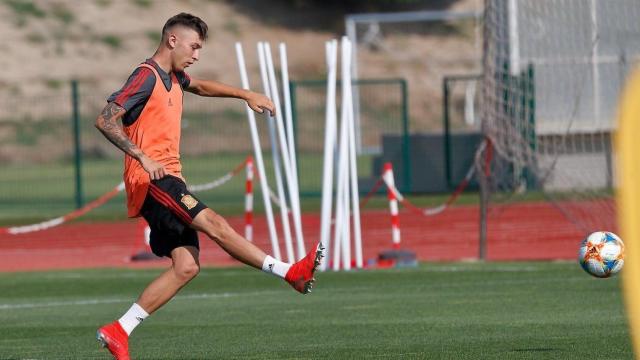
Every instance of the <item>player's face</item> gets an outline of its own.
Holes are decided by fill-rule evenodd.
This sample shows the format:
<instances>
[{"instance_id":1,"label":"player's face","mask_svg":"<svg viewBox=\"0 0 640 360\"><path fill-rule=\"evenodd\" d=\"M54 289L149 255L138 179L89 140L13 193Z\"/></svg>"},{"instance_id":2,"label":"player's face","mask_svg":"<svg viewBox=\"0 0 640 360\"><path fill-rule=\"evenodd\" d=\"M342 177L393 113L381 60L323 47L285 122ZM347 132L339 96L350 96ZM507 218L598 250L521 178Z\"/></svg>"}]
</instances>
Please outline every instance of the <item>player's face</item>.
<instances>
[{"instance_id":1,"label":"player's face","mask_svg":"<svg viewBox=\"0 0 640 360\"><path fill-rule=\"evenodd\" d=\"M202 41L196 31L188 28L179 28L175 33L175 46L172 52L173 71L184 71L184 69L199 60L199 53L202 46Z\"/></svg>"}]
</instances>

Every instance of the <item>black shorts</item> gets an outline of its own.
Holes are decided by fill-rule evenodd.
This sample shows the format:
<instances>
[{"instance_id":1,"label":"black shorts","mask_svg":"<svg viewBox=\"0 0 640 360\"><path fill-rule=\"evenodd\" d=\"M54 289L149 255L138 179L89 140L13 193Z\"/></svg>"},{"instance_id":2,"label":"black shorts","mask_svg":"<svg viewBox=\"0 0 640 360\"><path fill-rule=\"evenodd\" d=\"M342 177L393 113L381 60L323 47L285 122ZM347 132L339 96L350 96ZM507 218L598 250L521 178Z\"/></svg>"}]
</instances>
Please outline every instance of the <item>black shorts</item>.
<instances>
[{"instance_id":1,"label":"black shorts","mask_svg":"<svg viewBox=\"0 0 640 360\"><path fill-rule=\"evenodd\" d=\"M188 191L185 183L179 178L168 175L159 180L152 180L144 203L141 210L141 214L149 224L151 230L150 237L150 246L153 253L160 257L164 256L169 257L173 249L184 246L193 246L199 249L199 244L197 232L189 226L198 213L208 207L197 199L193 194Z\"/></svg>"}]
</instances>

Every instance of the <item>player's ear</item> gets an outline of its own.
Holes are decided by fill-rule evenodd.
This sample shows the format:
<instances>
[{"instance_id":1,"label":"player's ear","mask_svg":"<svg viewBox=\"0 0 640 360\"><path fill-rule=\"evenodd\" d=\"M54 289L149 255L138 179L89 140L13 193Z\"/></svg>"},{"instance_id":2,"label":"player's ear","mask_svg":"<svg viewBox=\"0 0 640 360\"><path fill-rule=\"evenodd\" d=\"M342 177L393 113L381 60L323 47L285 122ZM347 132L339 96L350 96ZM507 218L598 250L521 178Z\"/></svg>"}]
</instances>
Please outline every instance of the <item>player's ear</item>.
<instances>
[{"instance_id":1,"label":"player's ear","mask_svg":"<svg viewBox=\"0 0 640 360\"><path fill-rule=\"evenodd\" d=\"M167 45L170 49L174 49L176 47L177 39L176 35L174 34L169 34L168 38L167 39Z\"/></svg>"}]
</instances>

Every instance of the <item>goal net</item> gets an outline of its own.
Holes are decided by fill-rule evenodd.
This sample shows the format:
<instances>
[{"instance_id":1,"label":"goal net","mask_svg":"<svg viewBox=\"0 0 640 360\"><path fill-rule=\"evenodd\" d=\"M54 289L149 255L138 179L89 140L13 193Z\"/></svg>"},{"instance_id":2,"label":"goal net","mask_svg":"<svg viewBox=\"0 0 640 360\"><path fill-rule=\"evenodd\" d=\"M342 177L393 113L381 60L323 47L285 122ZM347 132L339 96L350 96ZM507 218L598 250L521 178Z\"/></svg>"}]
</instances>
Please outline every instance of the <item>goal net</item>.
<instances>
[{"instance_id":1,"label":"goal net","mask_svg":"<svg viewBox=\"0 0 640 360\"><path fill-rule=\"evenodd\" d=\"M477 162L485 177L483 189L486 208L485 219L490 222L498 204L512 204L524 197L555 207L557 216L563 216L581 232L615 229L615 205L612 192L616 185L615 160L611 140L616 127L615 122L617 99L627 76L640 59L640 2L633 0L598 1L594 0L486 0L484 19L483 70L481 104L482 130L490 144ZM522 213L523 217L537 215ZM531 229L532 235L540 230Z\"/></svg>"}]
</instances>

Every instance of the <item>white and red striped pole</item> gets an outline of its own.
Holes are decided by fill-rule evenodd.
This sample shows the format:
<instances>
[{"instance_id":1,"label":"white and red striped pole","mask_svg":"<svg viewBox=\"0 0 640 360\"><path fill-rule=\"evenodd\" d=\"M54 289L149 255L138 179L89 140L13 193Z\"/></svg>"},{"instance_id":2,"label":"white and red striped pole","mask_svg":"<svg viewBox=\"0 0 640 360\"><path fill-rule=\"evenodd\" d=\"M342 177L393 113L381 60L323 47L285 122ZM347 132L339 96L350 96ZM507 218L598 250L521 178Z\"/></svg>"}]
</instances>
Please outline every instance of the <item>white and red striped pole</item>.
<instances>
[{"instance_id":1,"label":"white and red striped pole","mask_svg":"<svg viewBox=\"0 0 640 360\"><path fill-rule=\"evenodd\" d=\"M141 239L141 243L137 242L131 256L130 255L130 260L135 261L152 259L154 256L151 250L150 243L150 236L151 230L148 224L144 218L140 217L138 219L137 228L138 238Z\"/></svg>"},{"instance_id":2,"label":"white and red striped pole","mask_svg":"<svg viewBox=\"0 0 640 360\"><path fill-rule=\"evenodd\" d=\"M246 162L246 173L245 196L245 238L250 241L254 240L253 239L253 181L254 177L253 160L252 156L248 155Z\"/></svg>"},{"instance_id":3,"label":"white and red striped pole","mask_svg":"<svg viewBox=\"0 0 640 360\"><path fill-rule=\"evenodd\" d=\"M391 216L392 234L392 238L394 250L400 248L400 239L401 241L399 219L398 202L395 191L394 192L395 186L392 164L390 162L386 162L384 165L383 177L385 182L387 185L387 191Z\"/></svg>"}]
</instances>

